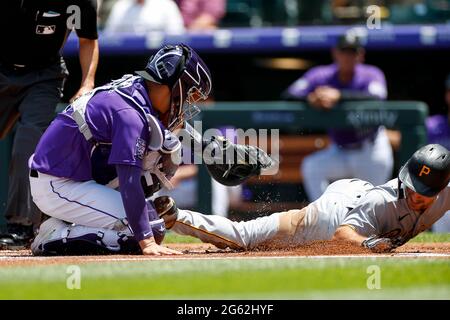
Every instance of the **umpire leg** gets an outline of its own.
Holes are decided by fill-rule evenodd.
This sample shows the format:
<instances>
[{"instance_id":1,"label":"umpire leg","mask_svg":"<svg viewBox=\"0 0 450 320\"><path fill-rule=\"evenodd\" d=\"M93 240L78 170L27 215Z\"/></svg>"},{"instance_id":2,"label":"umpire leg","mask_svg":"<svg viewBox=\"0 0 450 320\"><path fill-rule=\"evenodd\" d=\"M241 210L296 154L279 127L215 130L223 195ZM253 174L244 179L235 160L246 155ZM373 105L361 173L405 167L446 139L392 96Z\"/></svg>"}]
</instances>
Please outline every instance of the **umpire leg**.
<instances>
[{"instance_id":1,"label":"umpire leg","mask_svg":"<svg viewBox=\"0 0 450 320\"><path fill-rule=\"evenodd\" d=\"M26 90L23 100L19 104L18 109L21 115L17 126L13 142L11 160L9 170L9 182L8 199L5 212L5 216L9 225L29 226L38 224L41 216L39 209L34 204L30 193L28 159L34 151L37 144L42 134L54 117L55 108L61 97L64 78L61 67L57 70L58 65L44 70L36 71L26 75L25 81L31 78L43 80L31 84Z\"/></svg>"}]
</instances>

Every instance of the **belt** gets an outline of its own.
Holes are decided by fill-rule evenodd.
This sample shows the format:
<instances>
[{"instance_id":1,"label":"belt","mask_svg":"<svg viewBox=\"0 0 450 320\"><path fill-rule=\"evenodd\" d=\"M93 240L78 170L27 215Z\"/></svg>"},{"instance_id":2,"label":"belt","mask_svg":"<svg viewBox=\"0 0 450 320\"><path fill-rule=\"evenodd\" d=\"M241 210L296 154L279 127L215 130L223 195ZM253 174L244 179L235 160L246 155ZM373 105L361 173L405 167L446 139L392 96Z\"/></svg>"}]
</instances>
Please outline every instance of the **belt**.
<instances>
[{"instance_id":1,"label":"belt","mask_svg":"<svg viewBox=\"0 0 450 320\"><path fill-rule=\"evenodd\" d=\"M39 176L39 174L37 170L33 169L31 169L30 172L30 177L38 178Z\"/></svg>"},{"instance_id":2,"label":"belt","mask_svg":"<svg viewBox=\"0 0 450 320\"><path fill-rule=\"evenodd\" d=\"M4 64L0 63L0 68L5 72L7 72L21 75L35 70L39 68L33 67L31 67L27 65L15 64Z\"/></svg>"},{"instance_id":3,"label":"belt","mask_svg":"<svg viewBox=\"0 0 450 320\"><path fill-rule=\"evenodd\" d=\"M59 57L57 58L52 58L52 59L41 62L36 62L25 64L20 63L20 64L13 63L7 62L0 62L0 67L8 71L21 73L28 72L35 70L43 69L49 67L53 64L57 62Z\"/></svg>"}]
</instances>

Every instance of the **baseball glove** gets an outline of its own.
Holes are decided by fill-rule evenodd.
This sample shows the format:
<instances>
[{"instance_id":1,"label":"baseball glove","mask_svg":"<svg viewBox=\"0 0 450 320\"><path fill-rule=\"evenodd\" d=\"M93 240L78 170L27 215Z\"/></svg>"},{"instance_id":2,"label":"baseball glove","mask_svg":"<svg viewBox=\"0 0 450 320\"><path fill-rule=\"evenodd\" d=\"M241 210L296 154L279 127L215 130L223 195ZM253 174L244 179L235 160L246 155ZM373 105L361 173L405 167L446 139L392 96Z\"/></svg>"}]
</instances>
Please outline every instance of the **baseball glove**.
<instances>
[{"instance_id":1,"label":"baseball glove","mask_svg":"<svg viewBox=\"0 0 450 320\"><path fill-rule=\"evenodd\" d=\"M273 160L268 156L266 152L255 146L235 144L223 137L214 137L209 141L203 141L205 150L204 154L211 155L203 157L208 171L211 176L220 183L227 186L235 186L242 183L252 176L257 176L261 174L261 170L273 166Z\"/></svg>"}]
</instances>

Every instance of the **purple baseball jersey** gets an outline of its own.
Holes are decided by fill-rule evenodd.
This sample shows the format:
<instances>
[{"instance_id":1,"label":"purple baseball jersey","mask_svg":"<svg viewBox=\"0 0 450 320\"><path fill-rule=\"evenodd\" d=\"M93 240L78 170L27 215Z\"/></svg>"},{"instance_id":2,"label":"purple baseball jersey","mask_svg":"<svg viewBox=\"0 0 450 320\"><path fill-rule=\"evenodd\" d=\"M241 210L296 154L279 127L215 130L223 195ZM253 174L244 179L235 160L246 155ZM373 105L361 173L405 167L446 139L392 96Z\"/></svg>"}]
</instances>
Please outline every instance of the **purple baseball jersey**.
<instances>
[{"instance_id":1,"label":"purple baseball jersey","mask_svg":"<svg viewBox=\"0 0 450 320\"><path fill-rule=\"evenodd\" d=\"M448 115L435 115L427 118L426 123L428 139L428 143L436 143L441 145L445 147L450 150L450 120Z\"/></svg>"},{"instance_id":2,"label":"purple baseball jersey","mask_svg":"<svg viewBox=\"0 0 450 320\"><path fill-rule=\"evenodd\" d=\"M121 185L120 173L114 169L125 166L138 168L138 175L142 169L142 161L148 146L150 136L149 127L145 118L131 102L114 90L109 89L105 86L106 90L97 91L87 103L85 118L94 139L87 141L80 131L78 126L71 116L73 110L70 106L63 112L58 115L42 136L36 148L31 168L50 175L66 178L76 181L87 181L102 172L110 172L108 181L119 175ZM147 212L144 195L125 195L121 190L127 217L137 239L140 240L150 234L149 216L154 219L158 216L153 212ZM152 108L143 78L133 77L126 86L121 86L119 90L136 101L144 109L156 117L156 113ZM94 141L99 142L103 148L98 158L90 157L94 146ZM161 131L165 130L160 123Z\"/></svg>"},{"instance_id":3,"label":"purple baseball jersey","mask_svg":"<svg viewBox=\"0 0 450 320\"><path fill-rule=\"evenodd\" d=\"M383 72L378 68L374 66L363 64L356 65L353 78L349 83L342 83L338 76L338 66L334 64L324 66L320 66L313 68L307 72L299 79L292 84L287 90L290 95L297 98L304 99L319 86L328 86L341 90L342 99L381 99L386 99L387 95L386 81ZM358 130L345 128L343 129L330 129L329 134L334 143L343 146L350 145L361 142L369 137L373 137L377 131L377 127L370 130Z\"/></svg>"},{"instance_id":4,"label":"purple baseball jersey","mask_svg":"<svg viewBox=\"0 0 450 320\"><path fill-rule=\"evenodd\" d=\"M105 90L97 93L87 102L86 115L86 121L92 133L94 142L111 143L111 150L108 160L108 164L113 165L118 164L133 165L142 168L142 160L149 138L149 130L146 121L129 102L115 91ZM43 135L37 146L31 168L47 174L71 179L77 181L86 181L92 179L91 152L94 145L92 141L88 142L80 132L78 126L71 116L73 109L69 109L59 114ZM156 115L152 108L145 88L140 78L130 86L120 89L140 102L142 107L146 107L152 113Z\"/></svg>"}]
</instances>

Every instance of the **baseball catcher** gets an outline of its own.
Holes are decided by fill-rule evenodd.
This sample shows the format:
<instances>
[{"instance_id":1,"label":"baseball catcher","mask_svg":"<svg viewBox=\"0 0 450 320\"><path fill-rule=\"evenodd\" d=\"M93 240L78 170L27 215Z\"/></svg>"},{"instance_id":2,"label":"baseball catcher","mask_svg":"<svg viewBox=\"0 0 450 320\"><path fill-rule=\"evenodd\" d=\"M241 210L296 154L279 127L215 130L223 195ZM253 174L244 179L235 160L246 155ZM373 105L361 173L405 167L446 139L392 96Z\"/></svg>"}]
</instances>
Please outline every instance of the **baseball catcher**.
<instances>
[{"instance_id":1,"label":"baseball catcher","mask_svg":"<svg viewBox=\"0 0 450 320\"><path fill-rule=\"evenodd\" d=\"M317 240L344 240L359 246L363 246L375 252L388 252L405 243L418 234L430 228L450 207L450 153L446 148L438 144L432 144L419 148L401 169L398 177L382 185L376 186L358 179L346 179L337 181L330 185L321 197L303 209L280 212L253 220L244 222L234 222L221 216L207 215L191 211L178 209L172 198L162 197L155 199L156 208L159 214L166 222L166 227L180 234L194 236L205 242L211 243L220 248L230 247L234 249L249 250L264 245L287 247L298 245Z\"/></svg>"},{"instance_id":2,"label":"baseball catcher","mask_svg":"<svg viewBox=\"0 0 450 320\"><path fill-rule=\"evenodd\" d=\"M50 218L43 222L31 247L33 254L37 255L111 253L142 253L148 255L175 254L180 253L160 245L165 235L165 222L157 215L154 202L146 199L163 186L170 188L170 180L177 170L181 153L181 144L174 131L183 127L200 110L193 104L207 98L211 91L212 83L209 69L193 49L185 45L164 46L150 59L145 69L97 88L74 101L54 120L42 137L30 162L30 179L33 201ZM211 157L208 161L208 170L215 179L226 185L235 185L260 172L271 165L271 159L261 150L255 147L234 144L221 137L215 137L209 141L202 141L203 148L211 148ZM239 160L223 163L216 160L226 153Z\"/></svg>"}]
</instances>

